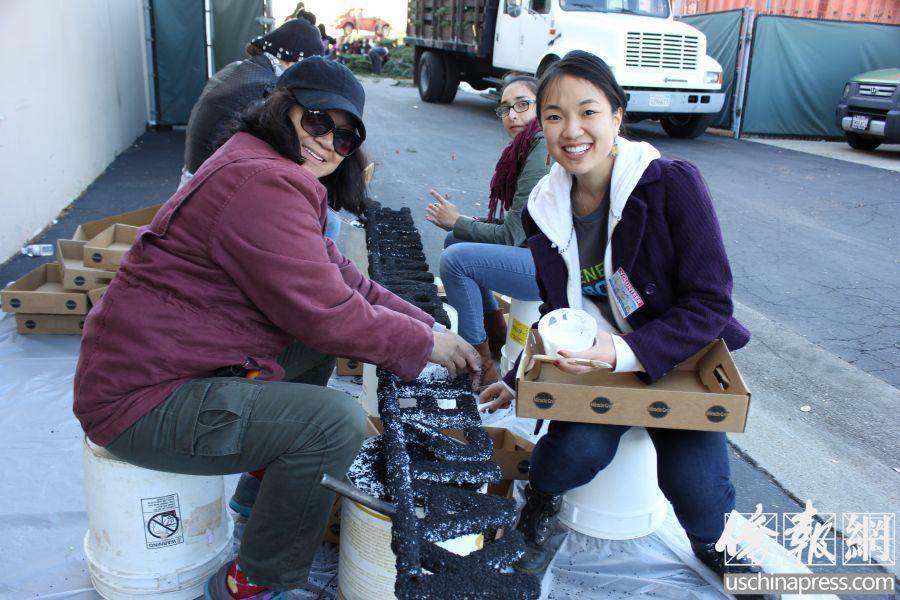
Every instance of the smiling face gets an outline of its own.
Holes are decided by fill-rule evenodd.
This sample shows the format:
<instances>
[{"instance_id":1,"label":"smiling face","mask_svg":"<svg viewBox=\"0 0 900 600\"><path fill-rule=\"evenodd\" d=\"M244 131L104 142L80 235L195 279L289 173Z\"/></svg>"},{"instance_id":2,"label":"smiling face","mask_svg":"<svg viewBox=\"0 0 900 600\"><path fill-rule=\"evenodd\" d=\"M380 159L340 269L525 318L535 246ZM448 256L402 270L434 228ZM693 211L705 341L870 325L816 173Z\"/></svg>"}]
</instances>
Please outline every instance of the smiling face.
<instances>
[{"instance_id":1,"label":"smiling face","mask_svg":"<svg viewBox=\"0 0 900 600\"><path fill-rule=\"evenodd\" d=\"M335 171L344 159L333 147L333 131L323 136L315 137L304 130L301 124L303 109L300 105L294 105L289 111L289 116L298 135L301 148L301 154L305 161L301 166L305 168L316 177L320 179L329 175ZM354 130L354 125L350 117L346 112L339 110L327 110L328 115L333 119L336 128Z\"/></svg>"},{"instance_id":2,"label":"smiling face","mask_svg":"<svg viewBox=\"0 0 900 600\"><path fill-rule=\"evenodd\" d=\"M519 113L512 109L509 111L508 115L502 118L502 123L509 137L513 138L520 132L526 128L536 117L536 105L531 103L526 111ZM524 100L535 100L535 93L530 90L528 86L521 82L517 82L509 85L504 89L501 99L501 105L511 107L517 102Z\"/></svg>"},{"instance_id":3,"label":"smiling face","mask_svg":"<svg viewBox=\"0 0 900 600\"><path fill-rule=\"evenodd\" d=\"M611 152L623 118L623 109L613 110L612 105L602 90L584 79L563 75L546 92L541 109L542 125L549 153L555 161L573 175L584 175L598 168L609 168L612 162Z\"/></svg>"}]
</instances>

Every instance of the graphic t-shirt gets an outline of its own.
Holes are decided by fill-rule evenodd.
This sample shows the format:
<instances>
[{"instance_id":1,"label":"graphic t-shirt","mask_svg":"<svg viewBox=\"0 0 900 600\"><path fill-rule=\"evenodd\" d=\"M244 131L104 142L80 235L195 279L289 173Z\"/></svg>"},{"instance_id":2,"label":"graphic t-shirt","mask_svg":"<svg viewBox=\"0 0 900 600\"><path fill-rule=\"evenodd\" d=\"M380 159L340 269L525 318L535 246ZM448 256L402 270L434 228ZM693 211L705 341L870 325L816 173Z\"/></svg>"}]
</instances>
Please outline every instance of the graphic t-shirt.
<instances>
[{"instance_id":1,"label":"graphic t-shirt","mask_svg":"<svg viewBox=\"0 0 900 600\"><path fill-rule=\"evenodd\" d=\"M595 211L585 216L578 216L573 214L573 221L578 248L581 271L581 285L583 295L597 306L604 318L611 324L615 323L609 301L604 270L604 260L607 241L607 234L609 203L608 193Z\"/></svg>"}]
</instances>

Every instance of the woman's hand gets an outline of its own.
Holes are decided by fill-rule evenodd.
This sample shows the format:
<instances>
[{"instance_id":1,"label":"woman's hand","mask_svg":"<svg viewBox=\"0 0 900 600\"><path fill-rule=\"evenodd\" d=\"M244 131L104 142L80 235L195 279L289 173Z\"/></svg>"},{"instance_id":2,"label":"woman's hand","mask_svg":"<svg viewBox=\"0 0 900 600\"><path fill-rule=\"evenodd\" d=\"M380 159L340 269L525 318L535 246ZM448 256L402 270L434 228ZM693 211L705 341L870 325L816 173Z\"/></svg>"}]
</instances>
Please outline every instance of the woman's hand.
<instances>
[{"instance_id":1,"label":"woman's hand","mask_svg":"<svg viewBox=\"0 0 900 600\"><path fill-rule=\"evenodd\" d=\"M584 351L574 352L563 350L558 351L560 356L554 364L561 370L569 374L578 375L598 370L609 370L605 367L589 366L583 363L590 361L597 361L610 364L614 369L616 365L616 352L611 333L600 331L598 335L594 346ZM580 364L575 363L577 359L584 362Z\"/></svg>"},{"instance_id":2,"label":"woman's hand","mask_svg":"<svg viewBox=\"0 0 900 600\"><path fill-rule=\"evenodd\" d=\"M459 212L455 205L450 202L447 198L433 189L428 191L435 200L426 209L426 219L430 222L447 231L452 231L455 224L459 216Z\"/></svg>"},{"instance_id":3,"label":"woman's hand","mask_svg":"<svg viewBox=\"0 0 900 600\"><path fill-rule=\"evenodd\" d=\"M485 411L492 413L496 410L506 408L514 398L507 387L501 380L484 389L479 398L479 411Z\"/></svg>"},{"instance_id":4,"label":"woman's hand","mask_svg":"<svg viewBox=\"0 0 900 600\"><path fill-rule=\"evenodd\" d=\"M434 347L429 360L447 368L451 377L456 377L459 373L467 371L481 373L481 360L477 351L460 336L452 332L434 332ZM473 381L479 382L481 377L473 377Z\"/></svg>"}]
</instances>

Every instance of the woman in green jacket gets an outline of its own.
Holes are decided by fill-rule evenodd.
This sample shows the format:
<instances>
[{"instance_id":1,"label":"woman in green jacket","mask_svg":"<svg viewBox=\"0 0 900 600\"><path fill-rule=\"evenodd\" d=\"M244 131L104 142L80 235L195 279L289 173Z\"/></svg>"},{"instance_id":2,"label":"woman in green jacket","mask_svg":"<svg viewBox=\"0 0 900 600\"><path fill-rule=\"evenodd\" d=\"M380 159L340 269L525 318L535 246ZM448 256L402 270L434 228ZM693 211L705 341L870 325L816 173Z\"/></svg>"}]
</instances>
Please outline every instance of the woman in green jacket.
<instances>
[{"instance_id":1,"label":"woman in green jacket","mask_svg":"<svg viewBox=\"0 0 900 600\"><path fill-rule=\"evenodd\" d=\"M505 343L506 326L493 294L493 290L520 300L536 301L540 299L535 277L534 263L526 244L521 222L521 214L532 189L549 170L549 161L543 134L536 119L535 102L538 80L529 76L517 76L507 80L501 94L501 101L496 112L512 142L504 150L497 164L491 183L488 219L483 221L459 214L457 208L438 192L430 190L434 201L427 208L427 220L448 231L441 257L440 272L449 304L457 310L459 317L459 334L479 351L482 361L483 384L494 383L498 378L491 355Z\"/></svg>"}]
</instances>

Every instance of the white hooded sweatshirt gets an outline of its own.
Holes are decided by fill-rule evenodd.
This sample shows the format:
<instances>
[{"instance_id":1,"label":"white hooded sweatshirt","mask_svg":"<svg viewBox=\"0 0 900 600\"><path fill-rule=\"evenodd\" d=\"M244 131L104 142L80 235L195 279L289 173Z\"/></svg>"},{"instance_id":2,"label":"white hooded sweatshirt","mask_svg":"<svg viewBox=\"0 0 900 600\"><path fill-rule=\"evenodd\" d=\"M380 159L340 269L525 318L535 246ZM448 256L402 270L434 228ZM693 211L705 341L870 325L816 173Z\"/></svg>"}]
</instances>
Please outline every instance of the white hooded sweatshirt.
<instances>
[{"instance_id":1,"label":"white hooded sweatshirt","mask_svg":"<svg viewBox=\"0 0 900 600\"><path fill-rule=\"evenodd\" d=\"M610 293L610 304L615 323L608 323L593 302L583 300L580 275L581 269L574 227L571 200L573 177L557 163L552 166L550 172L539 181L530 194L527 207L530 216L562 257L568 270L567 285L567 299L570 308L585 310L594 317L600 330L612 333L616 354L615 372L644 371L643 367L629 346L617 333L627 333L632 330ZM609 277L613 273L611 239L615 228L621 219L626 203L649 164L661 156L657 149L645 142L632 142L620 137L616 137L617 152L611 177L608 228L604 262L607 290L611 290Z\"/></svg>"}]
</instances>

